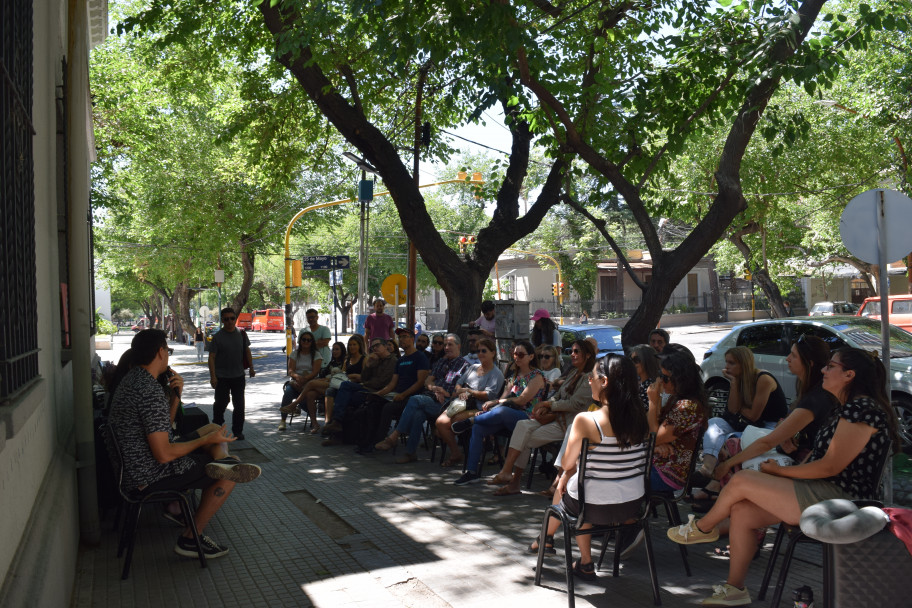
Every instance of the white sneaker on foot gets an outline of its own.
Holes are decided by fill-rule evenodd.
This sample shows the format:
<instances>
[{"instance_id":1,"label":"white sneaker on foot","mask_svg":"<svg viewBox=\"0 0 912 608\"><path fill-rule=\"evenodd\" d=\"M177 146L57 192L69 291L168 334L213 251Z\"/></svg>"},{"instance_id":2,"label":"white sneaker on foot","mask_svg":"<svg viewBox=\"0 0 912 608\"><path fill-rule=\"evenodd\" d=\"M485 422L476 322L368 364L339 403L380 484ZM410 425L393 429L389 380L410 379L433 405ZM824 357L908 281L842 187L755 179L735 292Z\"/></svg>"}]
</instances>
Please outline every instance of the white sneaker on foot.
<instances>
[{"instance_id":1,"label":"white sneaker on foot","mask_svg":"<svg viewBox=\"0 0 912 608\"><path fill-rule=\"evenodd\" d=\"M703 532L697 527L694 516L691 513L688 517L688 522L679 526L671 528L667 531L668 538L674 542L685 545L701 543L715 542L719 537L719 533L718 529L714 527L710 532Z\"/></svg>"},{"instance_id":2,"label":"white sneaker on foot","mask_svg":"<svg viewBox=\"0 0 912 608\"><path fill-rule=\"evenodd\" d=\"M703 600L702 605L707 606L743 606L751 604L751 599L749 593L746 588L741 589L726 583L726 584L713 586L713 595Z\"/></svg>"}]
</instances>

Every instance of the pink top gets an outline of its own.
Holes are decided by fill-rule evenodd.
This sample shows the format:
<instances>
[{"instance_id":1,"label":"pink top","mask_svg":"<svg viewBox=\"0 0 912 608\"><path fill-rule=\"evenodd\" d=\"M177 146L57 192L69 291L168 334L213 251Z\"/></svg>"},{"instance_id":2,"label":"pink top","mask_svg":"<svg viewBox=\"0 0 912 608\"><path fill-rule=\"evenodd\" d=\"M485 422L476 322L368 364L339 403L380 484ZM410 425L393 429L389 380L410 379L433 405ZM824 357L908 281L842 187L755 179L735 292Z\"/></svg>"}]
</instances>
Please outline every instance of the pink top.
<instances>
[{"instance_id":1,"label":"pink top","mask_svg":"<svg viewBox=\"0 0 912 608\"><path fill-rule=\"evenodd\" d=\"M394 322L391 316L384 313L371 313L365 321L365 336L368 342L374 338L390 339L394 325Z\"/></svg>"}]
</instances>

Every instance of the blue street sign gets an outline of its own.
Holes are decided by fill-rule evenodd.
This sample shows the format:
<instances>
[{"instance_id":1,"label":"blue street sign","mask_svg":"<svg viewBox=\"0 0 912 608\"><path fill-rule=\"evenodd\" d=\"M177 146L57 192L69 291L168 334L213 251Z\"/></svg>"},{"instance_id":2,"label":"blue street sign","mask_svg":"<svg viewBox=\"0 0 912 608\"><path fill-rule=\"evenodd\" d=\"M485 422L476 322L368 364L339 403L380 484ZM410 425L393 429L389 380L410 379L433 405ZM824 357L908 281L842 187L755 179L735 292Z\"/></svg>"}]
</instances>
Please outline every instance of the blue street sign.
<instances>
[{"instance_id":1,"label":"blue street sign","mask_svg":"<svg viewBox=\"0 0 912 608\"><path fill-rule=\"evenodd\" d=\"M302 266L302 271L315 270L327 270L335 267L341 269L350 267L350 260L349 256L305 256L301 258Z\"/></svg>"}]
</instances>

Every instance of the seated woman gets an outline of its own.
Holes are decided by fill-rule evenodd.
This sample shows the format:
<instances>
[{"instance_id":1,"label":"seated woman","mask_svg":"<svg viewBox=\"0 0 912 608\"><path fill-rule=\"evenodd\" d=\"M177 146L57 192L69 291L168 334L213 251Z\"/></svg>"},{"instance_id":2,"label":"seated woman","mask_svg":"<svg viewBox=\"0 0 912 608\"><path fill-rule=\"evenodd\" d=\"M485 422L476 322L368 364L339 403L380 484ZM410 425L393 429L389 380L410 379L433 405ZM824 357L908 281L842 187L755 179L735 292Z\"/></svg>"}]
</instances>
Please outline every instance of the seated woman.
<instances>
[{"instance_id":1,"label":"seated woman","mask_svg":"<svg viewBox=\"0 0 912 608\"><path fill-rule=\"evenodd\" d=\"M539 364L546 381L549 386L561 376L561 363L562 361L559 347L548 345L543 345L536 348L536 353Z\"/></svg>"},{"instance_id":2,"label":"seated woman","mask_svg":"<svg viewBox=\"0 0 912 608\"><path fill-rule=\"evenodd\" d=\"M330 383L330 377L335 373L342 372L344 368L344 363L347 354L345 345L341 342L337 342L332 345L331 360L323 366L317 376L308 382L303 388L300 393L290 405L297 408L303 399L306 403L306 410L313 420L316 420L316 399L325 395ZM321 430L319 425L311 425L311 434L317 434Z\"/></svg>"},{"instance_id":3,"label":"seated woman","mask_svg":"<svg viewBox=\"0 0 912 608\"><path fill-rule=\"evenodd\" d=\"M450 450L450 456L440 465L447 467L459 464L464 456L460 449L452 429L453 423L476 415L478 411L474 404L483 404L495 398L499 395L504 383L504 376L496 364L496 346L493 339L483 338L477 342L477 353L480 363L468 366L457 382L454 393L457 397L466 400L468 408L450 418L445 409L437 418L435 424L438 435Z\"/></svg>"},{"instance_id":4,"label":"seated woman","mask_svg":"<svg viewBox=\"0 0 912 608\"><path fill-rule=\"evenodd\" d=\"M508 452L503 467L500 472L488 481L488 485L503 485L494 493L499 496L519 493L523 473L532 449L557 441L561 441L576 415L587 410L592 402L592 395L588 385L587 378L596 362L594 349L589 341L579 340L573 343L570 356L573 369L556 393L550 399L539 402L533 412L531 419L517 422L511 438Z\"/></svg>"},{"instance_id":5,"label":"seated woman","mask_svg":"<svg viewBox=\"0 0 912 608\"><path fill-rule=\"evenodd\" d=\"M501 399L486 402L478 415L453 424L453 432L459 433L471 430L471 437L465 473L453 483L457 485L465 485L480 480L479 472L484 438L504 430L512 433L517 422L528 419L534 408L542 398L545 384L543 375L539 369L533 346L527 340L516 340L513 346L513 357L517 372L507 380Z\"/></svg>"},{"instance_id":6,"label":"seated woman","mask_svg":"<svg viewBox=\"0 0 912 608\"><path fill-rule=\"evenodd\" d=\"M835 397L822 388L822 369L828 363L830 356L829 346L821 339L813 336L803 336L792 345L786 360L789 371L796 376L796 394L791 413L768 434L756 440L742 450L739 437L728 440L720 455L726 455L725 459L721 459L713 473L714 481L704 489L710 496L718 494L718 490L728 482L732 474L741 470L741 464L778 447L780 451L799 463L803 462L811 452L817 431L828 419L836 405ZM701 497L694 495L695 501Z\"/></svg>"},{"instance_id":7,"label":"seated woman","mask_svg":"<svg viewBox=\"0 0 912 608\"><path fill-rule=\"evenodd\" d=\"M711 418L703 442L703 464L695 473L702 482L698 485L706 485L711 477L718 460L718 455L722 446L729 437L739 436L746 426L751 425L772 428L783 418L788 415L788 408L784 393L777 380L768 372L756 369L753 354L748 347L738 346L726 351L723 375L730 383L727 411L725 418Z\"/></svg>"},{"instance_id":8,"label":"seated woman","mask_svg":"<svg viewBox=\"0 0 912 608\"><path fill-rule=\"evenodd\" d=\"M854 499L872 499L877 496L880 480L871 472L878 471L892 450L900 449L897 418L885 391L886 371L881 361L869 352L854 347L836 350L823 372L822 388L836 396L839 405L817 434L809 462L793 466L781 466L772 461L761 464L761 471L741 470L723 489L713 508L698 522L691 516L687 524L669 529L668 537L681 545L715 541L719 534L716 526L726 518L730 518L730 558L728 579L724 585L715 586L713 596L703 601L704 605L738 606L750 604L751 600L744 583L756 545L754 530L782 522L797 526L801 515L806 508L821 501L835 498Z\"/></svg>"},{"instance_id":9,"label":"seated woman","mask_svg":"<svg viewBox=\"0 0 912 608\"><path fill-rule=\"evenodd\" d=\"M287 358L287 373L290 378L289 382L285 385L282 402L280 409L282 419L277 429L281 431L286 430L286 419L288 414L293 414L297 405L290 405L300 394L305 385L318 374L322 365L322 357L315 344L314 335L308 330L304 330L299 337L298 346L293 355ZM311 428L319 428L314 411L311 415Z\"/></svg>"},{"instance_id":10,"label":"seated woman","mask_svg":"<svg viewBox=\"0 0 912 608\"><path fill-rule=\"evenodd\" d=\"M577 469L583 439L588 438L590 442L617 448L618 467L630 467L629 457L624 454L625 450L640 445L649 437L649 426L646 413L638 396L637 376L633 363L620 355L608 354L597 362L588 379L590 398L600 406L596 411L582 413L574 418L566 453L562 462L558 485L553 498L553 504L560 503L570 515L580 512ZM601 483L586 482L586 521L579 528L625 522L637 516L644 491L642 476ZM573 564L574 574L590 581L596 577L591 555L591 536L581 535L576 538L581 558ZM553 553L553 535L561 523L555 518L550 518L545 542L546 552ZM538 553L540 539L536 539L528 548L531 553Z\"/></svg>"},{"instance_id":11,"label":"seated woman","mask_svg":"<svg viewBox=\"0 0 912 608\"><path fill-rule=\"evenodd\" d=\"M649 404L647 392L648 387L656 381L660 374L659 356L656 350L650 346L643 343L632 348L630 352L630 358L635 365L639 381L639 394L645 408Z\"/></svg>"},{"instance_id":12,"label":"seated woman","mask_svg":"<svg viewBox=\"0 0 912 608\"><path fill-rule=\"evenodd\" d=\"M366 349L363 336L359 334L355 334L349 339L342 365L342 370L350 381L355 382L360 382L360 375L362 371L365 358L365 353ZM333 383L331 375L325 379L326 385L324 392L324 403L325 409L324 422L324 426L332 421L333 408L335 395L338 391L338 382L335 389L332 385Z\"/></svg>"}]
</instances>

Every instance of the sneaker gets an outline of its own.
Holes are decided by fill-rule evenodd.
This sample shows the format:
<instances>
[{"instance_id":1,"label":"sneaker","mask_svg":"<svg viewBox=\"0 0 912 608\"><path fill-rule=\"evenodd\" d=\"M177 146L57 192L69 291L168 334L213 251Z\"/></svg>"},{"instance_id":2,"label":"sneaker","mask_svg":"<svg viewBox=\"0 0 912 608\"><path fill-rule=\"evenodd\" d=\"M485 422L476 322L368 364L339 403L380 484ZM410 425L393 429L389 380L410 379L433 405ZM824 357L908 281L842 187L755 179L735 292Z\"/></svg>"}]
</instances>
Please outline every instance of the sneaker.
<instances>
[{"instance_id":1,"label":"sneaker","mask_svg":"<svg viewBox=\"0 0 912 608\"><path fill-rule=\"evenodd\" d=\"M396 460L396 464L405 464L417 461L417 454L410 454L406 453L401 457Z\"/></svg>"},{"instance_id":2,"label":"sneaker","mask_svg":"<svg viewBox=\"0 0 912 608\"><path fill-rule=\"evenodd\" d=\"M391 437L387 437L374 445L375 449L381 451L387 451L391 449L396 446L396 441L390 438Z\"/></svg>"},{"instance_id":3,"label":"sneaker","mask_svg":"<svg viewBox=\"0 0 912 608\"><path fill-rule=\"evenodd\" d=\"M323 434L327 434L342 432L343 428L341 424L336 420L334 420L329 423L324 425L323 430Z\"/></svg>"},{"instance_id":4,"label":"sneaker","mask_svg":"<svg viewBox=\"0 0 912 608\"><path fill-rule=\"evenodd\" d=\"M717 528L713 528L710 532L704 532L699 529L696 524L694 514L689 514L687 523L676 527L670 528L667 533L668 538L674 542L686 545L691 544L715 542L719 537L719 532ZM721 606L726 604L717 604Z\"/></svg>"},{"instance_id":5,"label":"sneaker","mask_svg":"<svg viewBox=\"0 0 912 608\"><path fill-rule=\"evenodd\" d=\"M475 472L471 471L467 471L459 478L454 482L455 485L460 486L476 483L482 479L479 474Z\"/></svg>"},{"instance_id":6,"label":"sneaker","mask_svg":"<svg viewBox=\"0 0 912 608\"><path fill-rule=\"evenodd\" d=\"M252 481L261 475L262 470L259 466L247 463L241 463L231 459L222 459L224 460L215 461L208 463L205 468L206 475L212 479L221 480L226 480L238 483L244 483Z\"/></svg>"},{"instance_id":7,"label":"sneaker","mask_svg":"<svg viewBox=\"0 0 912 608\"><path fill-rule=\"evenodd\" d=\"M625 541L629 538L631 539L625 547L623 543L620 549L620 556L622 560L628 559L643 542L645 537L644 532L641 528L636 534L628 537L622 536L620 540Z\"/></svg>"},{"instance_id":8,"label":"sneaker","mask_svg":"<svg viewBox=\"0 0 912 608\"><path fill-rule=\"evenodd\" d=\"M749 593L746 588L741 589L726 583L726 584L713 586L713 595L703 600L701 605L708 606L743 606L751 604L751 599Z\"/></svg>"},{"instance_id":9,"label":"sneaker","mask_svg":"<svg viewBox=\"0 0 912 608\"><path fill-rule=\"evenodd\" d=\"M279 423L278 428L278 430L281 431L285 431L287 427L286 425L286 421L284 420L283 420Z\"/></svg>"},{"instance_id":10,"label":"sneaker","mask_svg":"<svg viewBox=\"0 0 912 608\"><path fill-rule=\"evenodd\" d=\"M211 559L221 557L229 553L229 549L219 545L207 536L201 534L200 539L204 554L206 558ZM192 537L188 538L180 535L174 549L175 553L184 557L197 558L198 554L197 545Z\"/></svg>"},{"instance_id":11,"label":"sneaker","mask_svg":"<svg viewBox=\"0 0 912 608\"><path fill-rule=\"evenodd\" d=\"M474 420L473 418L469 418L464 420L458 421L453 423L451 427L453 432L456 434L460 434L470 430L472 427Z\"/></svg>"}]
</instances>

